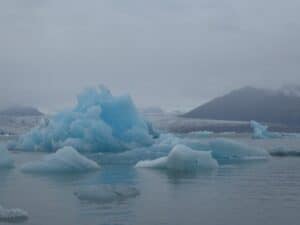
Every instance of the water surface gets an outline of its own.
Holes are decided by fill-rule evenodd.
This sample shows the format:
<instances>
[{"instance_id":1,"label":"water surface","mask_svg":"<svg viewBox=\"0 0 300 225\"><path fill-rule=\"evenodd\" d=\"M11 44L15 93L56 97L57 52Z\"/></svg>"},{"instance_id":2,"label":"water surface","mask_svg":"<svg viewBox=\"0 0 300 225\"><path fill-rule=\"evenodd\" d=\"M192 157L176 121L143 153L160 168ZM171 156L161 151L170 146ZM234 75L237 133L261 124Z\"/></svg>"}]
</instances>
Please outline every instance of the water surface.
<instances>
[{"instance_id":1,"label":"water surface","mask_svg":"<svg viewBox=\"0 0 300 225\"><path fill-rule=\"evenodd\" d=\"M242 225L279 225L286 224L295 225L299 223L300 217L300 157L272 158L266 162L256 162L222 166L216 171L191 174L174 173L145 169L136 169L130 166L103 166L100 171L78 175L31 175L20 172L19 167L22 163L35 160L41 158L45 153L21 153L17 152L12 155L16 161L16 169L0 171L0 204L8 208L22 208L29 212L29 220L22 223L27 225L65 225L69 224L76 225L141 224L145 225L162 224L166 225L183 224L197 225L201 224L210 225L223 225L227 224ZM84 202L77 199L74 193L79 187L91 184L127 184L138 188L141 194L135 198L106 204L99 204Z\"/></svg>"}]
</instances>

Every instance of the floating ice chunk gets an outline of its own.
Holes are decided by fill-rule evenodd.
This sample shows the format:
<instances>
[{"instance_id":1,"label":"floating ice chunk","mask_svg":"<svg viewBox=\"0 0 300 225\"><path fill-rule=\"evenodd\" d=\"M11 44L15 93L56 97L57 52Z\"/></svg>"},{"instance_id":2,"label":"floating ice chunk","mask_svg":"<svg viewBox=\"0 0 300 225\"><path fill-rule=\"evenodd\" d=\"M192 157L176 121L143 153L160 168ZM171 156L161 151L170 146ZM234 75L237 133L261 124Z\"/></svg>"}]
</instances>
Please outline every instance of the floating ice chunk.
<instances>
[{"instance_id":1,"label":"floating ice chunk","mask_svg":"<svg viewBox=\"0 0 300 225\"><path fill-rule=\"evenodd\" d=\"M282 137L293 138L299 138L300 137L300 133L288 133L285 132L281 133Z\"/></svg>"},{"instance_id":2,"label":"floating ice chunk","mask_svg":"<svg viewBox=\"0 0 300 225\"><path fill-rule=\"evenodd\" d=\"M85 151L94 152L119 152L137 147L149 146L153 144L153 138L158 136L151 124L146 122L142 116L140 115L131 99L128 95L117 97L113 96L108 89L102 87L98 89L88 89L78 96L77 101L77 106L72 110L66 111L59 113L30 131L30 132L20 137L18 141L10 144L10 148L15 149L32 151L36 150L47 151L55 151L60 148L66 146L72 146L81 152Z\"/></svg>"},{"instance_id":3,"label":"floating ice chunk","mask_svg":"<svg viewBox=\"0 0 300 225\"><path fill-rule=\"evenodd\" d=\"M156 139L153 145L145 147L141 147L132 149L133 150L117 153L99 153L91 155L92 159L100 163L100 165L111 164L134 165L138 162L142 160L149 160L156 159L160 157L167 156L174 146L179 143L185 144L187 141L179 138L172 134L161 134L159 138ZM199 147L192 143L188 143L194 146Z\"/></svg>"},{"instance_id":4,"label":"floating ice chunk","mask_svg":"<svg viewBox=\"0 0 300 225\"><path fill-rule=\"evenodd\" d=\"M210 131L202 130L204 131L194 131L189 133L190 135L198 137L208 137L214 134L214 132Z\"/></svg>"},{"instance_id":5,"label":"floating ice chunk","mask_svg":"<svg viewBox=\"0 0 300 225\"><path fill-rule=\"evenodd\" d=\"M97 163L85 157L77 152L74 148L70 147L65 147L60 149L55 153L46 156L43 160L36 162L31 162L26 164L22 166L21 170L24 172L35 173L57 173L64 172L68 173L85 172L96 170L100 168Z\"/></svg>"},{"instance_id":6,"label":"floating ice chunk","mask_svg":"<svg viewBox=\"0 0 300 225\"><path fill-rule=\"evenodd\" d=\"M164 156L166 157L157 158L159 159L149 160L139 161L136 165L135 167L138 168L152 168L163 169L167 169L168 167L168 156Z\"/></svg>"},{"instance_id":7,"label":"floating ice chunk","mask_svg":"<svg viewBox=\"0 0 300 225\"><path fill-rule=\"evenodd\" d=\"M9 168L13 167L14 163L14 162L10 154L6 149L4 146L0 145L0 169L3 168Z\"/></svg>"},{"instance_id":8,"label":"floating ice chunk","mask_svg":"<svg viewBox=\"0 0 300 225\"><path fill-rule=\"evenodd\" d=\"M280 157L300 157L300 151L299 147L295 147L281 146L277 146L269 150L270 154L270 155Z\"/></svg>"},{"instance_id":9,"label":"floating ice chunk","mask_svg":"<svg viewBox=\"0 0 300 225\"><path fill-rule=\"evenodd\" d=\"M270 155L280 157L300 157L300 153L299 151L289 150L283 150L277 149L279 150L272 150L270 153Z\"/></svg>"},{"instance_id":10,"label":"floating ice chunk","mask_svg":"<svg viewBox=\"0 0 300 225\"><path fill-rule=\"evenodd\" d=\"M138 162L136 165L137 168L141 167L145 168L149 168L166 169L174 171L195 171L203 169L214 169L218 167L218 164L216 160L212 158L211 152L207 151L196 151L186 146L182 145L176 145L171 151L168 156L159 158L154 160L147 160Z\"/></svg>"},{"instance_id":11,"label":"floating ice chunk","mask_svg":"<svg viewBox=\"0 0 300 225\"><path fill-rule=\"evenodd\" d=\"M264 149L247 145L243 143L228 139L224 139L220 138L212 141L210 143L211 148L213 157L217 159L218 161L221 160L241 160L260 159L266 159L269 157L269 153Z\"/></svg>"},{"instance_id":12,"label":"floating ice chunk","mask_svg":"<svg viewBox=\"0 0 300 225\"><path fill-rule=\"evenodd\" d=\"M251 122L250 120L250 125L253 130L253 135L251 136L255 139L260 139L275 138L279 138L283 136L279 133L275 132L269 132L268 130L268 126L264 125L261 124L257 122L252 120Z\"/></svg>"},{"instance_id":13,"label":"floating ice chunk","mask_svg":"<svg viewBox=\"0 0 300 225\"><path fill-rule=\"evenodd\" d=\"M266 133L268 133L267 128L268 130L268 127L261 124L255 121L250 121L250 125L253 130L253 138L259 139L266 138Z\"/></svg>"},{"instance_id":14,"label":"floating ice chunk","mask_svg":"<svg viewBox=\"0 0 300 225\"><path fill-rule=\"evenodd\" d=\"M226 132L221 132L220 135L229 136L235 135L238 134L234 131L224 131Z\"/></svg>"},{"instance_id":15,"label":"floating ice chunk","mask_svg":"<svg viewBox=\"0 0 300 225\"><path fill-rule=\"evenodd\" d=\"M173 146L173 147L178 144L180 144L181 141L182 143L182 139L179 138L175 135L171 133L165 133L160 135L159 139L157 139L155 144L162 146Z\"/></svg>"},{"instance_id":16,"label":"floating ice chunk","mask_svg":"<svg viewBox=\"0 0 300 225\"><path fill-rule=\"evenodd\" d=\"M151 160L166 156L167 156L174 147L178 144L182 144L187 146L195 150L208 151L210 150L209 142L205 143L195 139L183 138L179 138L174 135L168 134L160 134L160 138L156 139L154 144L151 146L132 149L132 150L119 153L98 153L91 156L93 160L97 161L101 165L111 164L120 165L120 164L125 165L134 165L138 162L144 160Z\"/></svg>"},{"instance_id":17,"label":"floating ice chunk","mask_svg":"<svg viewBox=\"0 0 300 225\"><path fill-rule=\"evenodd\" d=\"M130 186L122 185L91 185L93 186L88 186L80 188L79 190L74 193L80 200L99 203L108 203L116 201L121 201L129 198L133 198L139 195L139 191L135 188Z\"/></svg>"},{"instance_id":18,"label":"floating ice chunk","mask_svg":"<svg viewBox=\"0 0 300 225\"><path fill-rule=\"evenodd\" d=\"M100 163L100 165L114 164L115 165L134 165L139 161L149 159L154 159L159 157L166 156L168 153L172 148L171 146L164 146L154 145L150 147L139 148L124 152L120 153L99 153L96 155L92 155L92 159Z\"/></svg>"},{"instance_id":19,"label":"floating ice chunk","mask_svg":"<svg viewBox=\"0 0 300 225\"><path fill-rule=\"evenodd\" d=\"M21 209L15 208L17 209L7 209L3 208L0 204L0 222L17 222L22 221L28 219L28 213L25 211Z\"/></svg>"}]
</instances>

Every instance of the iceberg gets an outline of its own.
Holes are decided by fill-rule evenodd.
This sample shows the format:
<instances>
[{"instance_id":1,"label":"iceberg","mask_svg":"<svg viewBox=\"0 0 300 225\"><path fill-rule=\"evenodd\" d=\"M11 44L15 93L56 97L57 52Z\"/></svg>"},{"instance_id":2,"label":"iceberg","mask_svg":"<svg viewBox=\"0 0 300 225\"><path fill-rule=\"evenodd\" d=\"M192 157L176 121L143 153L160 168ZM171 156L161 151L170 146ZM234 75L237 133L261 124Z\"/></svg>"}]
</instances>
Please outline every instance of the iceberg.
<instances>
[{"instance_id":1,"label":"iceberg","mask_svg":"<svg viewBox=\"0 0 300 225\"><path fill-rule=\"evenodd\" d=\"M0 145L0 169L3 168L9 168L13 167L14 163L14 161L11 156L10 154L4 146Z\"/></svg>"},{"instance_id":2,"label":"iceberg","mask_svg":"<svg viewBox=\"0 0 300 225\"><path fill-rule=\"evenodd\" d=\"M191 135L197 137L203 137L203 138L212 136L214 133L215 132L211 131L204 130L202 131L195 131L188 133Z\"/></svg>"},{"instance_id":3,"label":"iceberg","mask_svg":"<svg viewBox=\"0 0 300 225\"><path fill-rule=\"evenodd\" d=\"M212 156L219 161L223 161L240 160L249 160L266 159L269 157L269 153L264 149L247 145L243 143L236 141L228 139L222 138L218 139L217 139L210 142L210 146L212 151Z\"/></svg>"},{"instance_id":4,"label":"iceberg","mask_svg":"<svg viewBox=\"0 0 300 225\"><path fill-rule=\"evenodd\" d=\"M212 157L211 152L207 151L197 151L190 148L184 145L176 145L167 156L152 160L146 160L138 162L135 167L138 168L150 168L165 169L173 171L195 171L203 169L214 169L218 167L217 161Z\"/></svg>"},{"instance_id":5,"label":"iceberg","mask_svg":"<svg viewBox=\"0 0 300 225\"><path fill-rule=\"evenodd\" d=\"M120 152L134 148L139 147L149 146L153 144L153 139L158 137L158 133L155 131L150 123L145 121L136 108L130 96L126 95L117 97L112 95L110 91L103 87L87 89L77 97L77 106L73 109L58 113L49 119L45 119L41 124L33 129L28 133L20 137L16 142L10 143L9 148L12 149L32 151L54 151L65 146L71 146L82 152Z\"/></svg>"},{"instance_id":6,"label":"iceberg","mask_svg":"<svg viewBox=\"0 0 300 225\"><path fill-rule=\"evenodd\" d=\"M91 156L93 160L94 160L100 163L100 165L134 165L139 161L149 159L154 159L159 157L166 156L172 147L168 146L164 146L152 145L154 146L141 148L134 149L120 153L99 153L96 155Z\"/></svg>"},{"instance_id":7,"label":"iceberg","mask_svg":"<svg viewBox=\"0 0 300 225\"><path fill-rule=\"evenodd\" d=\"M84 201L100 203L109 203L117 201L121 201L125 200L129 198L133 198L139 195L141 193L135 188L130 186L124 185L93 185L89 186L86 186L81 188L73 194L76 196L81 200Z\"/></svg>"},{"instance_id":8,"label":"iceberg","mask_svg":"<svg viewBox=\"0 0 300 225\"><path fill-rule=\"evenodd\" d=\"M17 209L7 209L3 208L0 204L0 222L17 222L22 221L28 219L28 213L25 211L21 209L15 208Z\"/></svg>"},{"instance_id":9,"label":"iceberg","mask_svg":"<svg viewBox=\"0 0 300 225\"><path fill-rule=\"evenodd\" d=\"M277 146L270 149L269 151L271 156L282 157L300 157L300 151L299 147L295 146L285 146L287 145L279 146L277 144Z\"/></svg>"},{"instance_id":10,"label":"iceberg","mask_svg":"<svg viewBox=\"0 0 300 225\"><path fill-rule=\"evenodd\" d=\"M270 155L278 157L300 157L300 152L296 150L285 150L279 149L277 150L272 150L270 153Z\"/></svg>"},{"instance_id":11,"label":"iceberg","mask_svg":"<svg viewBox=\"0 0 300 225\"><path fill-rule=\"evenodd\" d=\"M147 160L139 161L136 165L135 167L138 168L149 168L164 169L168 169L168 156L163 157L152 160ZM177 168L180 169L182 168Z\"/></svg>"},{"instance_id":12,"label":"iceberg","mask_svg":"<svg viewBox=\"0 0 300 225\"><path fill-rule=\"evenodd\" d=\"M114 164L115 165L134 165L138 162L142 160L149 160L154 159L165 156L171 151L174 146L180 143L185 143L186 141L177 137L173 134L167 133L162 133L155 141L153 145L145 147L141 147L132 149L128 151L117 153L98 153L91 156L92 159L100 163L100 165Z\"/></svg>"},{"instance_id":13,"label":"iceberg","mask_svg":"<svg viewBox=\"0 0 300 225\"><path fill-rule=\"evenodd\" d=\"M70 147L65 147L60 149L55 153L48 155L40 161L36 162L31 162L27 163L21 167L22 172L35 173L62 173L60 172L69 173L76 173L92 171L99 169L101 167L97 163L83 156L77 152L74 148Z\"/></svg>"},{"instance_id":14,"label":"iceberg","mask_svg":"<svg viewBox=\"0 0 300 225\"><path fill-rule=\"evenodd\" d=\"M261 124L257 122L252 120L251 122L250 120L250 125L253 130L253 136L252 134L253 139L262 139L275 138L279 138L283 136L279 133L275 132L269 132L268 130L268 126L264 125Z\"/></svg>"}]
</instances>

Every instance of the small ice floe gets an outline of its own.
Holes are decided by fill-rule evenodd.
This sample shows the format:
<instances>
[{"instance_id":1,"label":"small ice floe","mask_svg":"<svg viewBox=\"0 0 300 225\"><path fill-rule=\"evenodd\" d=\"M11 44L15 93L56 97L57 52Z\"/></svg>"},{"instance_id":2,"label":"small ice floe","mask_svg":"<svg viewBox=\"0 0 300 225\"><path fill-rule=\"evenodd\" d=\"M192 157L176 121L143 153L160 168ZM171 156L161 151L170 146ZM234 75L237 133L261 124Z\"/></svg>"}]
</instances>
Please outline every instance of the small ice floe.
<instances>
[{"instance_id":1,"label":"small ice floe","mask_svg":"<svg viewBox=\"0 0 300 225\"><path fill-rule=\"evenodd\" d=\"M3 145L0 145L0 169L3 168L9 168L13 167L14 163L14 162L10 154L7 150Z\"/></svg>"},{"instance_id":2,"label":"small ice floe","mask_svg":"<svg viewBox=\"0 0 300 225\"><path fill-rule=\"evenodd\" d=\"M166 169L172 171L191 171L189 172L201 170L214 169L218 167L217 161L212 157L211 152L207 151L197 151L190 148L184 145L176 145L166 157L162 157L154 160L147 160L138 162L135 167L138 168L147 168Z\"/></svg>"},{"instance_id":3,"label":"small ice floe","mask_svg":"<svg viewBox=\"0 0 300 225\"><path fill-rule=\"evenodd\" d=\"M239 161L244 160L262 160L268 159L270 155L269 154L265 149L248 145L244 143L233 140L223 138L219 138L210 142L210 145L212 152L213 157L219 161L226 161L235 160Z\"/></svg>"},{"instance_id":4,"label":"small ice floe","mask_svg":"<svg viewBox=\"0 0 300 225\"><path fill-rule=\"evenodd\" d=\"M282 138L284 135L280 133L276 132L272 132L268 131L268 126L264 125L261 124L257 122L252 120L251 122L250 120L250 125L253 130L253 136L252 134L253 139L265 139L278 138Z\"/></svg>"},{"instance_id":5,"label":"small ice floe","mask_svg":"<svg viewBox=\"0 0 300 225\"><path fill-rule=\"evenodd\" d=\"M279 147L276 147L270 150L270 155L280 157L300 157L300 149L298 148Z\"/></svg>"},{"instance_id":6,"label":"small ice floe","mask_svg":"<svg viewBox=\"0 0 300 225\"><path fill-rule=\"evenodd\" d=\"M109 203L117 201L121 201L138 196L141 193L134 187L133 187L125 185L93 185L89 186L84 186L74 193L80 200L85 201L97 203Z\"/></svg>"},{"instance_id":7,"label":"small ice floe","mask_svg":"<svg viewBox=\"0 0 300 225\"><path fill-rule=\"evenodd\" d=\"M12 209L7 209L3 208L0 204L0 222L18 222L23 221L28 219L28 213L25 211L21 209L16 208Z\"/></svg>"},{"instance_id":8,"label":"small ice floe","mask_svg":"<svg viewBox=\"0 0 300 225\"><path fill-rule=\"evenodd\" d=\"M60 149L55 153L48 155L40 161L34 162L30 162L23 165L21 169L23 172L34 173L74 173L87 172L99 169L101 167L97 163L93 161L78 153L74 148L70 147L65 147Z\"/></svg>"},{"instance_id":9,"label":"small ice floe","mask_svg":"<svg viewBox=\"0 0 300 225\"><path fill-rule=\"evenodd\" d=\"M214 134L214 132L205 130L201 131L194 131L189 133L190 135L198 137L208 137Z\"/></svg>"}]
</instances>

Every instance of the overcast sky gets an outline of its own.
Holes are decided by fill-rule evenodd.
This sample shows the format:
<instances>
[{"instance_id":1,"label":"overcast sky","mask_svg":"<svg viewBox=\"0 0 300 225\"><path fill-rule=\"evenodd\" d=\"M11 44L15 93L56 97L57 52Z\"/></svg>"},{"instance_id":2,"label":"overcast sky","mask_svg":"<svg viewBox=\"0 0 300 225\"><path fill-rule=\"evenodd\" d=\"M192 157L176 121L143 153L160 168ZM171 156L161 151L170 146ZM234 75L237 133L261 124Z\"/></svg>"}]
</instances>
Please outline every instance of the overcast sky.
<instances>
[{"instance_id":1,"label":"overcast sky","mask_svg":"<svg viewBox=\"0 0 300 225\"><path fill-rule=\"evenodd\" d=\"M32 105L48 110L57 110L74 103L76 94L85 87L103 84L112 90L114 94L130 93L137 105L144 107L149 106L160 106L165 109L189 109L233 89L248 85L272 88L277 88L286 84L300 84L300 0L123 0L0 0L0 107L17 104Z\"/></svg>"}]
</instances>

